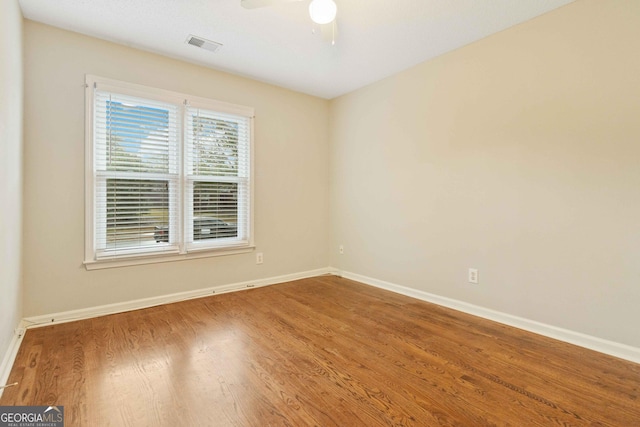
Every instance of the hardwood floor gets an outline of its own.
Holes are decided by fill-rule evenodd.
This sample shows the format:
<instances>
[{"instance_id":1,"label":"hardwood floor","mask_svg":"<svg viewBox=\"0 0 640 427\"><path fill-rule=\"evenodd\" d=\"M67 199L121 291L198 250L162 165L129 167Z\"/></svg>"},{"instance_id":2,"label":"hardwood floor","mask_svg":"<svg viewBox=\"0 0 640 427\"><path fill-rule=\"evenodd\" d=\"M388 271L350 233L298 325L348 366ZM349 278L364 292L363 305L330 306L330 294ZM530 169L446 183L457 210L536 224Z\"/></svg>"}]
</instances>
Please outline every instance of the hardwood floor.
<instances>
[{"instance_id":1,"label":"hardwood floor","mask_svg":"<svg viewBox=\"0 0 640 427\"><path fill-rule=\"evenodd\" d=\"M639 365L334 276L325 276L240 292L230 293L137 311L28 330L8 381L20 384L5 391L0 405L65 405L66 426L507 426L640 426L640 369Z\"/></svg>"}]
</instances>

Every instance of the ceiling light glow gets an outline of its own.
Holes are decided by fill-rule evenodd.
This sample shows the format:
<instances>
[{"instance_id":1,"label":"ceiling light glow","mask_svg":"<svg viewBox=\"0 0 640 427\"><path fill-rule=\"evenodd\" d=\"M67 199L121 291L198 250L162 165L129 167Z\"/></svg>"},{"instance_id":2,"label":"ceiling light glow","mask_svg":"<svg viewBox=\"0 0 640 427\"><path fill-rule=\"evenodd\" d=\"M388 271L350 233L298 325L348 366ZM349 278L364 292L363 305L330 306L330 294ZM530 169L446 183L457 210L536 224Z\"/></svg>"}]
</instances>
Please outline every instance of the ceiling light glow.
<instances>
[{"instance_id":1,"label":"ceiling light glow","mask_svg":"<svg viewBox=\"0 0 640 427\"><path fill-rule=\"evenodd\" d=\"M314 22L321 25L330 23L335 19L337 11L337 6L333 0L312 0L309 6L309 13L312 20Z\"/></svg>"}]
</instances>

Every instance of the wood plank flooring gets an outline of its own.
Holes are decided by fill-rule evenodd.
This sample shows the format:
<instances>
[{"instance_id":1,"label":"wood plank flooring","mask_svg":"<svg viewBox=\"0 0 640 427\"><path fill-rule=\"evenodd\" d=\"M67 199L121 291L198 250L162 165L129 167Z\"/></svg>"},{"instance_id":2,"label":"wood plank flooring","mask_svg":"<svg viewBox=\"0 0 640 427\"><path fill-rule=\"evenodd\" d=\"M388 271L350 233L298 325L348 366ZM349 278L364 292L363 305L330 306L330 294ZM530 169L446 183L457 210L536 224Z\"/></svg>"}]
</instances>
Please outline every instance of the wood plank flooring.
<instances>
[{"instance_id":1,"label":"wood plank flooring","mask_svg":"<svg viewBox=\"0 0 640 427\"><path fill-rule=\"evenodd\" d=\"M28 330L8 381L20 384L5 391L0 405L65 405L66 426L519 426L640 426L640 365L635 364L465 314L333 276L321 277L210 297L109 316Z\"/></svg>"}]
</instances>

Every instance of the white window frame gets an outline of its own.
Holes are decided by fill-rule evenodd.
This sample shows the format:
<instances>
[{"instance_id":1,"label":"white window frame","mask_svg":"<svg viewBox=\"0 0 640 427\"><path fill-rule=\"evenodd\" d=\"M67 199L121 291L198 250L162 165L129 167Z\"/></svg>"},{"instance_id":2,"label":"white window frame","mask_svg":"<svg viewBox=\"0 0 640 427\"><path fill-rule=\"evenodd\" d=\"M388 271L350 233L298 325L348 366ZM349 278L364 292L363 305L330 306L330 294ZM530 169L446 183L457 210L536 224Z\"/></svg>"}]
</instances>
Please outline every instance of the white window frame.
<instances>
[{"instance_id":1,"label":"white window frame","mask_svg":"<svg viewBox=\"0 0 640 427\"><path fill-rule=\"evenodd\" d=\"M85 254L84 265L87 270L155 263L252 252L255 248L254 241L254 115L253 108L141 85L129 83L87 74L85 78L85 230ZM96 171L94 165L94 92L96 87L113 92L146 99L168 102L179 107L179 125L183 128L178 132L179 144L179 177L178 226L183 232L178 249L172 252L142 253L124 254L109 258L101 258L97 256L96 236ZM249 122L249 185L246 232L247 239L242 242L234 242L230 244L215 244L204 247L190 246L186 245L187 228L186 219L188 214L187 210L190 203L187 199L187 162L185 150L187 129L186 122L186 106L197 107L222 113L247 117Z\"/></svg>"}]
</instances>

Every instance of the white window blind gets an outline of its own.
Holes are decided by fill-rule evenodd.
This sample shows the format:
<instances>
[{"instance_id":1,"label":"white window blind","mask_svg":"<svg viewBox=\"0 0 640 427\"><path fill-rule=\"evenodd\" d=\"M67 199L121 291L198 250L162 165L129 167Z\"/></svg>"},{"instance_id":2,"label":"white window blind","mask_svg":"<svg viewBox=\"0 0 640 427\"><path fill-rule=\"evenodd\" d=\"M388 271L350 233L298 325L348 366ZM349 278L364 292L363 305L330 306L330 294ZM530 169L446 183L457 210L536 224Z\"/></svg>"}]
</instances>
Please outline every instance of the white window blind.
<instances>
[{"instance_id":1,"label":"white window blind","mask_svg":"<svg viewBox=\"0 0 640 427\"><path fill-rule=\"evenodd\" d=\"M248 242L249 169L250 123L248 117L226 114L199 108L187 107L186 133L187 179L188 206L187 211L187 231L186 240L188 248L197 248L203 246L236 243L243 244Z\"/></svg>"},{"instance_id":2,"label":"white window blind","mask_svg":"<svg viewBox=\"0 0 640 427\"><path fill-rule=\"evenodd\" d=\"M87 76L88 90L92 90L91 105L89 109L91 132L87 147L91 157L91 167L88 171L88 199L93 202L87 204L88 233L86 262L152 255L183 254L194 251L247 247L251 244L251 153L252 109L140 86L110 81L102 84L101 79Z\"/></svg>"},{"instance_id":3,"label":"white window blind","mask_svg":"<svg viewBox=\"0 0 640 427\"><path fill-rule=\"evenodd\" d=\"M161 251L178 251L174 239L157 242L154 236L158 230L164 230L171 237L170 229L177 230L178 162L178 111L174 105L103 91L96 89L94 111L96 208L96 258Z\"/></svg>"}]
</instances>

